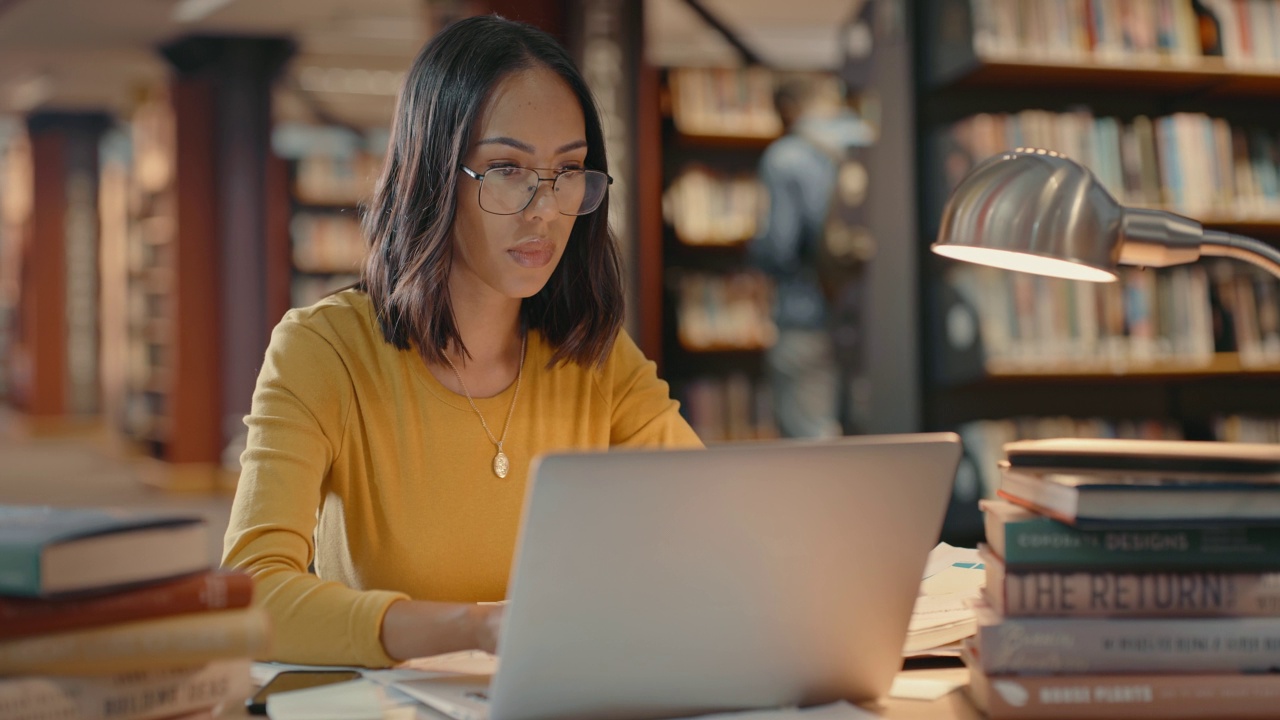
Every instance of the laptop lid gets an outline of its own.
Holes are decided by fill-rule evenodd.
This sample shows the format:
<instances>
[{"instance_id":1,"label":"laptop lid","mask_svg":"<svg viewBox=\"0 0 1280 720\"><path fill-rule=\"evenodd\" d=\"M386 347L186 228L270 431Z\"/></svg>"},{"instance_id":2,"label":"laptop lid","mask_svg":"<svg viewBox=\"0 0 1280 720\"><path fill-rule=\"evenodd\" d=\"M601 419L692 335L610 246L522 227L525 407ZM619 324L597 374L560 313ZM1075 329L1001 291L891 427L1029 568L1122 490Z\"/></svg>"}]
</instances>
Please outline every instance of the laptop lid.
<instances>
[{"instance_id":1,"label":"laptop lid","mask_svg":"<svg viewBox=\"0 0 1280 720\"><path fill-rule=\"evenodd\" d=\"M900 666L905 633L928 553L937 541L960 452L958 436L949 433L732 444L701 450L552 454L536 462L527 498L500 646L501 665L490 689L491 719L594 718L601 720L686 716L715 711L873 699L883 696Z\"/></svg>"}]
</instances>

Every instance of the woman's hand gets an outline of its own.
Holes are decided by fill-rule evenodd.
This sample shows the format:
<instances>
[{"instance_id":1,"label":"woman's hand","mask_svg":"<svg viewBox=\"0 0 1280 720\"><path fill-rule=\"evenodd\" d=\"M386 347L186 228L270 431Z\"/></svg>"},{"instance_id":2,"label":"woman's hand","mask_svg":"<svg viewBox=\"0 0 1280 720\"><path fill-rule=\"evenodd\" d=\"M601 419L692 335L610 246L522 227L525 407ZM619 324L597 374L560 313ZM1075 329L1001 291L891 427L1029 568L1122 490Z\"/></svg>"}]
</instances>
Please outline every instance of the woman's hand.
<instances>
[{"instance_id":1,"label":"woman's hand","mask_svg":"<svg viewBox=\"0 0 1280 720\"><path fill-rule=\"evenodd\" d=\"M383 618L380 638L384 649L391 658L401 660L435 655L462 650L479 649L492 653L496 652L503 614L503 606L494 604L449 603L408 600L401 600L389 606Z\"/></svg>"}]
</instances>

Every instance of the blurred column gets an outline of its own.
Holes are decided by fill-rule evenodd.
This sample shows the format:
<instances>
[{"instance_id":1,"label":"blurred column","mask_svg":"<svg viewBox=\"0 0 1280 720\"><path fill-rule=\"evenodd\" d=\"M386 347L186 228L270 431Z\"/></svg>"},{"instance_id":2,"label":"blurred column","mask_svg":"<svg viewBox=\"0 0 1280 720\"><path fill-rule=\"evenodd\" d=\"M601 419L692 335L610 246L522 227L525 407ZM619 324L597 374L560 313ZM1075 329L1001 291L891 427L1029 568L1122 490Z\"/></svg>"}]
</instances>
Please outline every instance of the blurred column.
<instances>
[{"instance_id":1,"label":"blurred column","mask_svg":"<svg viewBox=\"0 0 1280 720\"><path fill-rule=\"evenodd\" d=\"M177 462L219 462L228 446L242 443L243 416L249 412L255 378L270 336L269 289L278 279L269 278L267 183L270 144L272 83L295 48L291 41L285 38L188 36L159 48L176 72L172 84L177 139L176 354L177 387L170 407L174 425L167 459Z\"/></svg>"},{"instance_id":2,"label":"blurred column","mask_svg":"<svg viewBox=\"0 0 1280 720\"><path fill-rule=\"evenodd\" d=\"M509 19L527 23L536 27L554 36L562 42L566 42L566 20L569 13L570 0L485 0L488 12L500 15Z\"/></svg>"},{"instance_id":3,"label":"blurred column","mask_svg":"<svg viewBox=\"0 0 1280 720\"><path fill-rule=\"evenodd\" d=\"M20 244L15 356L13 360L13 396L18 407L30 415L46 417L95 413L98 407L97 349L97 269L98 247L97 204L98 142L110 121L103 113L60 112L37 112L26 118L30 147L30 205Z\"/></svg>"}]
</instances>

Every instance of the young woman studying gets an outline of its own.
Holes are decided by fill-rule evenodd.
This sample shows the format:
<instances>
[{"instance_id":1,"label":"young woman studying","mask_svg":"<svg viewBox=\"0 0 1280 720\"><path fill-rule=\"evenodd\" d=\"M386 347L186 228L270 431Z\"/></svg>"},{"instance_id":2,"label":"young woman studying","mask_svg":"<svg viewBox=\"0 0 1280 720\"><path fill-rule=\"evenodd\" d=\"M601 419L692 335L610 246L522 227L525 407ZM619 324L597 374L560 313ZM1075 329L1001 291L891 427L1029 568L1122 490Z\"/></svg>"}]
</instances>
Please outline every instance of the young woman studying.
<instances>
[{"instance_id":1,"label":"young woman studying","mask_svg":"<svg viewBox=\"0 0 1280 720\"><path fill-rule=\"evenodd\" d=\"M258 601L269 610L275 629L274 661L383 667L402 659L470 648L494 650L502 609L481 603L505 596L530 461L546 451L624 446L688 447L700 445L654 368L621 328L622 306L618 252L607 226L609 183L601 125L588 89L567 54L551 37L531 27L493 16L454 23L428 44L414 62L401 91L384 168L364 218L369 251L358 286L287 314L272 334L247 419L249 434L222 563L254 574Z\"/></svg>"}]
</instances>

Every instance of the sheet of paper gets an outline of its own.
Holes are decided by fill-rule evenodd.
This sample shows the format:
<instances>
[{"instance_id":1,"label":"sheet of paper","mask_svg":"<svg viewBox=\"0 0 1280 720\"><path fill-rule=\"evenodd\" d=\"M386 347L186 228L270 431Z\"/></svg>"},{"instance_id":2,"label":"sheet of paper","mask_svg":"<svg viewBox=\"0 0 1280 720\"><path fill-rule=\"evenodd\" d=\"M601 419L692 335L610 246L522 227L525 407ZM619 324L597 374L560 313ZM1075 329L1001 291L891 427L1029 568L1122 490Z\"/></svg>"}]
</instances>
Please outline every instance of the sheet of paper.
<instances>
[{"instance_id":1,"label":"sheet of paper","mask_svg":"<svg viewBox=\"0 0 1280 720\"><path fill-rule=\"evenodd\" d=\"M950 693L964 684L964 680L948 680L912 677L905 674L899 674L892 683L889 694L893 698L931 701L936 700Z\"/></svg>"},{"instance_id":2,"label":"sheet of paper","mask_svg":"<svg viewBox=\"0 0 1280 720\"><path fill-rule=\"evenodd\" d=\"M478 650L470 650L434 656L411 659L397 666L397 669L415 670L425 672L476 675L492 675L497 671L498 661L497 656Z\"/></svg>"},{"instance_id":3,"label":"sheet of paper","mask_svg":"<svg viewBox=\"0 0 1280 720\"><path fill-rule=\"evenodd\" d=\"M929 578L945 568L953 566L970 567L982 564L976 548L963 548L952 546L944 542L938 544L934 549L930 551L922 578Z\"/></svg>"}]
</instances>

